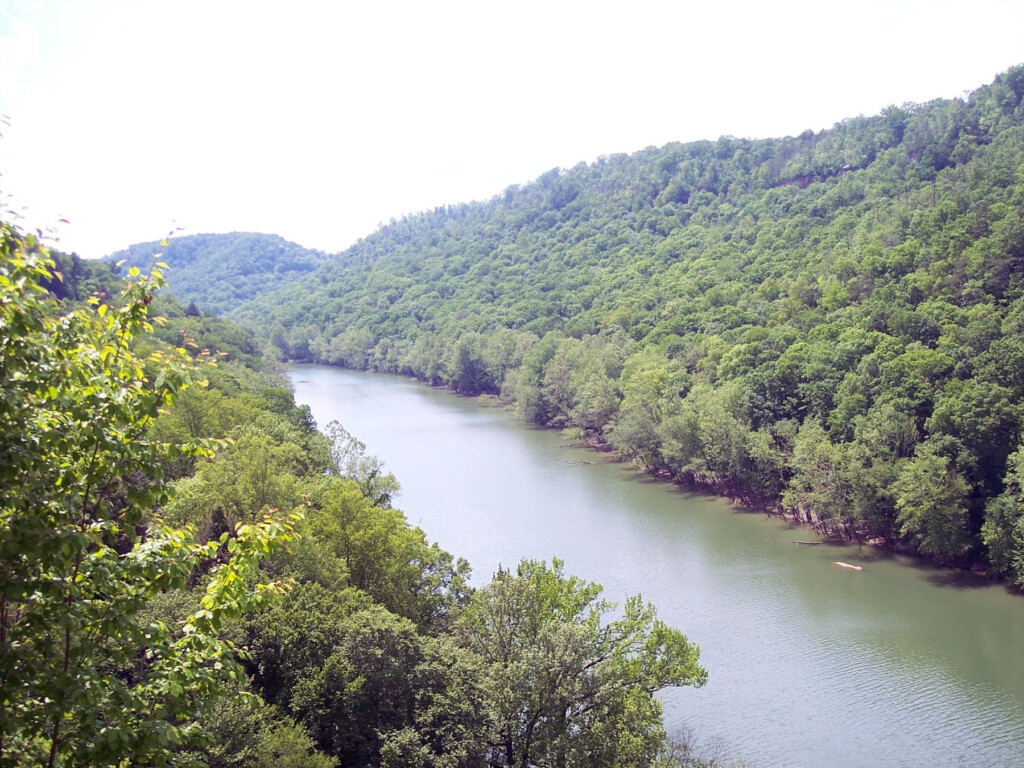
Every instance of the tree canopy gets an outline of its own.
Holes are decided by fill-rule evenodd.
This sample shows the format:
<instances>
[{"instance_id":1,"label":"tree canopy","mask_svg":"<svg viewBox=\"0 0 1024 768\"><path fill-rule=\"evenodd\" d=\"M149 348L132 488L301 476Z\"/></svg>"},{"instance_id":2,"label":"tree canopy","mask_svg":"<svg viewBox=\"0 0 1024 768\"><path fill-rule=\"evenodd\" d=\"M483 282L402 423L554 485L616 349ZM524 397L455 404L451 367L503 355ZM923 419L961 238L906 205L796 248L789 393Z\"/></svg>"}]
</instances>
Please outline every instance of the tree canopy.
<instances>
[{"instance_id":1,"label":"tree canopy","mask_svg":"<svg viewBox=\"0 0 1024 768\"><path fill-rule=\"evenodd\" d=\"M168 284L175 295L192 306L197 314L200 310L221 314L226 313L243 303L309 274L326 259L326 254L305 248L276 235L236 232L227 234L200 234L176 237L164 242L139 243L109 256L107 262L121 262L147 271L155 255L169 265Z\"/></svg>"},{"instance_id":2,"label":"tree canopy","mask_svg":"<svg viewBox=\"0 0 1024 768\"><path fill-rule=\"evenodd\" d=\"M0 227L0 562L0 758L3 765L120 766L126 761L156 765L173 764L176 752L202 737L196 716L213 706L219 691L240 685L234 645L221 635L226 623L280 591L276 584L259 580L258 562L288 538L293 521L267 518L241 525L208 542L196 542L189 529L167 526L158 513L170 496L161 463L178 456L209 456L209 449L199 442L166 443L153 439L153 423L179 392L198 383L197 362L182 349L137 356L132 338L151 331L147 311L161 276L133 274L117 304L94 298L89 307L62 313L44 287L58 278L53 262L34 240L5 222ZM208 573L196 595L197 605L175 625L151 620L146 609L159 595L188 588L200 572Z\"/></svg>"},{"instance_id":3,"label":"tree canopy","mask_svg":"<svg viewBox=\"0 0 1024 768\"><path fill-rule=\"evenodd\" d=\"M654 608L637 596L627 599L620 618L609 620L606 615L615 607L600 599L601 586L564 575L560 560L550 564L527 560L520 563L515 574L501 569L487 586L478 591L458 622L457 637L483 660L490 731L486 738L488 766L499 767L547 765L571 768L653 764L664 745L660 705L652 694L669 686L704 685L708 676L698 662L700 650L681 634L658 620Z\"/></svg>"}]
</instances>

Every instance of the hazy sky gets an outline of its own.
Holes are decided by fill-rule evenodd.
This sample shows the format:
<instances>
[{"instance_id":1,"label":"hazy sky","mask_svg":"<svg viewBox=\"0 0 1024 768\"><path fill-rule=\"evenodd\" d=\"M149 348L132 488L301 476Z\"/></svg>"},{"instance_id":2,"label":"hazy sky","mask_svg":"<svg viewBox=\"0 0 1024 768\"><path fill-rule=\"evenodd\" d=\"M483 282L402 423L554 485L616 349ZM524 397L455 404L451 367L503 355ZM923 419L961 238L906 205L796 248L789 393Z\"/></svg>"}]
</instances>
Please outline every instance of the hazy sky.
<instances>
[{"instance_id":1,"label":"hazy sky","mask_svg":"<svg viewBox=\"0 0 1024 768\"><path fill-rule=\"evenodd\" d=\"M1024 61L1024 0L848 0L559 2L338 0L334 2L179 0L0 0L0 112L10 119L0 143L0 190L28 228L56 225L60 248L95 257L179 228L186 232L271 231L309 247L338 251L393 217L456 202L486 198L551 169L672 141L793 135L894 104L955 96L989 82L999 72Z\"/></svg>"}]
</instances>

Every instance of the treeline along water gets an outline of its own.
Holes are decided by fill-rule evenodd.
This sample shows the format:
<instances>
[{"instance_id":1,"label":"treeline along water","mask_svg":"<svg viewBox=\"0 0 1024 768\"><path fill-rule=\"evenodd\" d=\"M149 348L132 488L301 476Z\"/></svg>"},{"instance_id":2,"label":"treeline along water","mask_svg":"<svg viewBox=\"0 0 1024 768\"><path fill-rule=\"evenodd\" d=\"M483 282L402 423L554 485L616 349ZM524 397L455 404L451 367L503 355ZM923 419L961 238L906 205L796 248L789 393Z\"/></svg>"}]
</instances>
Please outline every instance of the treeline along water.
<instances>
[{"instance_id":1,"label":"treeline along water","mask_svg":"<svg viewBox=\"0 0 1024 768\"><path fill-rule=\"evenodd\" d=\"M664 697L668 729L690 726L702 740L723 740L731 753L770 766L1024 766L1024 599L975 575L943 570L866 548L793 544L814 536L774 519L736 511L720 500L693 497L640 475L589 450L565 447L558 433L530 427L500 410L403 378L306 365L291 371L297 402L309 404L320 426L337 419L381 458L403 485L396 505L434 541L473 564L475 584L483 584L499 565L514 566L521 557L564 558L567 571L601 583L612 601L637 592L657 604L661 616L700 644L711 682L703 689L673 691ZM861 573L837 567L834 560L863 566Z\"/></svg>"}]
</instances>

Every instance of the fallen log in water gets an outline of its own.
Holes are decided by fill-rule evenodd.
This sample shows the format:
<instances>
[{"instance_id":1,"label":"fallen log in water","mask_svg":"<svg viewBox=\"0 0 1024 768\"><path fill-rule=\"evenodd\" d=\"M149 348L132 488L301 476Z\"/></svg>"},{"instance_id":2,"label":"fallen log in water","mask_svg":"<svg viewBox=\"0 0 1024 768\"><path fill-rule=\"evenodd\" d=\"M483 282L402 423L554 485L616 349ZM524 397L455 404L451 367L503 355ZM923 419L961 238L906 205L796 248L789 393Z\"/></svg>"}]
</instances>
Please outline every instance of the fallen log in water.
<instances>
[{"instance_id":1,"label":"fallen log in water","mask_svg":"<svg viewBox=\"0 0 1024 768\"><path fill-rule=\"evenodd\" d=\"M846 569L857 571L863 571L863 566L852 565L844 562L838 561L833 561L832 564L839 567Z\"/></svg>"}]
</instances>

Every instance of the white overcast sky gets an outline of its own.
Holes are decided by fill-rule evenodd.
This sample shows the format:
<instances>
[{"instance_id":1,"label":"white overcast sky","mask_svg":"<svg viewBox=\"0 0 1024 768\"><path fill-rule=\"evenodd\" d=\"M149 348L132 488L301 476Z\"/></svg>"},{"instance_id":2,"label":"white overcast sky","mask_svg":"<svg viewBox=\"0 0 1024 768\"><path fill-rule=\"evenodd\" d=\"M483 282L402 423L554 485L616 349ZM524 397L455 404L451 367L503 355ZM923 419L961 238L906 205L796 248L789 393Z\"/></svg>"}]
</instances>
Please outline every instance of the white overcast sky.
<instances>
[{"instance_id":1,"label":"white overcast sky","mask_svg":"<svg viewBox=\"0 0 1024 768\"><path fill-rule=\"evenodd\" d=\"M309 247L337 252L391 218L448 203L484 199L551 169L672 141L793 135L904 102L962 95L1024 59L1024 0L765 0L573 2L520 0L335 2L191 0L0 0L0 112L10 120L0 144L0 190L28 228L56 226L60 249L96 257L179 228L185 233L255 231L276 233Z\"/></svg>"}]
</instances>

